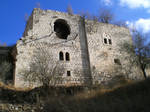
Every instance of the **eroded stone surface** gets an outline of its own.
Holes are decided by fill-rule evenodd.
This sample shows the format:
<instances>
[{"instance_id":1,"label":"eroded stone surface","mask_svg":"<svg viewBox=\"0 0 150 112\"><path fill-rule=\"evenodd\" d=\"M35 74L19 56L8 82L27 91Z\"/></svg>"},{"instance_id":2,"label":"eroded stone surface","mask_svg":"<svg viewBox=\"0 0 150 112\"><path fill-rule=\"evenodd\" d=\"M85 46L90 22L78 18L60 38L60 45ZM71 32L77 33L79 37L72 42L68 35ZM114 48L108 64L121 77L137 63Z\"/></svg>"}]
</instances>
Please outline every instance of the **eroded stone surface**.
<instances>
[{"instance_id":1,"label":"eroded stone surface","mask_svg":"<svg viewBox=\"0 0 150 112\"><path fill-rule=\"evenodd\" d=\"M45 49L52 54L52 58L54 62L58 62L58 64L64 67L63 79L60 83L64 85L71 84L83 84L90 81L95 84L96 82L101 83L108 80L117 75L123 75L127 78L136 79L141 79L144 77L139 75L141 71L136 67L132 66L129 62L129 54L125 53L124 51L120 50L120 45L126 42L132 45L132 39L129 31L127 28L115 26L116 25L107 24L91 21L86 20L85 23L86 37L84 37L81 31L83 31L81 21L81 17L77 15L68 15L67 13L63 13L55 11L48 10L34 9L28 21L23 37L18 41L16 46L17 50L16 65L15 74L15 78L14 82L16 87L27 87L32 85L29 82L25 81L22 75L22 71L30 68L31 61L34 57L34 52L40 52L40 48ZM56 33L56 28L54 32L54 25L55 21L60 20L58 19L66 21L66 23L70 28L70 33L66 39L60 39ZM59 52L63 52L65 59L65 54L69 52L70 58L69 62L65 60L61 61L59 59ZM33 83L32 86L35 87L41 85L37 83ZM114 62L114 58L115 59L121 62L119 63ZM67 71L70 71L70 76L67 76ZM105 37L107 41L107 45L104 41Z\"/></svg>"}]
</instances>

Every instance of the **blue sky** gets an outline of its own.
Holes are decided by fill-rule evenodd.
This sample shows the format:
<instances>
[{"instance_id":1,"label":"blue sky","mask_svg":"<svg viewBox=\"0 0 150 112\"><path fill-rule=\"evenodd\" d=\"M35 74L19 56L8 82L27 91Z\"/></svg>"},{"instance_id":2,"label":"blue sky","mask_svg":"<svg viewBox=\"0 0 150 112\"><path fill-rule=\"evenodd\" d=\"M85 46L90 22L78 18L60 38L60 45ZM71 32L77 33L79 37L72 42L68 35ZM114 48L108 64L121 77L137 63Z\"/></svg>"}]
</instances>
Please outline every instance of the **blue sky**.
<instances>
[{"instance_id":1,"label":"blue sky","mask_svg":"<svg viewBox=\"0 0 150 112\"><path fill-rule=\"evenodd\" d=\"M146 33L150 32L150 0L0 0L0 11L1 9L0 18L0 43L7 43L7 45L11 45L16 43L19 38L21 38L25 28L25 16L26 14L30 15L33 9L37 6L36 4L40 3L40 8L43 9L48 9L61 11L65 12L66 10L67 5L69 4L71 5L74 12L75 13L85 12L87 11L92 14L96 15L99 10L104 7L108 8L114 13L116 22L117 21L125 21L126 23L130 28L135 27L144 33Z\"/></svg>"}]
</instances>

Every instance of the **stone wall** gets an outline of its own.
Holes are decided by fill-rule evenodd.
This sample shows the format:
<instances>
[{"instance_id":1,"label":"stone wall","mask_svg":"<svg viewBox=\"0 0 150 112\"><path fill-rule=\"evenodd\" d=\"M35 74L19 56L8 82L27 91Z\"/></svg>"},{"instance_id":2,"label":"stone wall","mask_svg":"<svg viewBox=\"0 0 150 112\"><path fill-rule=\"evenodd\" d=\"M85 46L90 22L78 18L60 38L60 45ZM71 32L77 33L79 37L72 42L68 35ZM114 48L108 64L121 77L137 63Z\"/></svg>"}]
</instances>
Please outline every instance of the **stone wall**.
<instances>
[{"instance_id":1,"label":"stone wall","mask_svg":"<svg viewBox=\"0 0 150 112\"><path fill-rule=\"evenodd\" d=\"M146 70L147 77L150 77L150 67L147 67Z\"/></svg>"},{"instance_id":2,"label":"stone wall","mask_svg":"<svg viewBox=\"0 0 150 112\"><path fill-rule=\"evenodd\" d=\"M67 14L58 12L56 11L52 11L46 10L46 11L38 9L34 9L33 14L33 23L33 28L27 31L28 35L29 36L22 37L17 43L17 52L18 52L16 65L15 80L15 85L16 87L20 87L29 85L26 81L22 81L24 80L21 74L21 72L30 67L30 62L33 57L34 53L34 52L39 46L43 49L47 49L52 53L52 57L54 61L59 63L60 64L65 68L63 76L64 79L63 84L71 84L80 82L80 83L84 82L79 80L83 77L82 74L83 70L82 65L81 52L80 43L79 32L79 28L78 21L79 23L79 18L77 15L71 16ZM71 32L67 39L62 39L58 38L55 31L54 30L54 22L59 19L62 19L66 21L69 26L71 30L69 31ZM70 56L70 61L62 60L61 62L59 59L59 52L63 52L65 58L65 54L68 52ZM67 71L71 71L71 76L67 76ZM36 86L38 85L34 85L32 86Z\"/></svg>"},{"instance_id":3,"label":"stone wall","mask_svg":"<svg viewBox=\"0 0 150 112\"><path fill-rule=\"evenodd\" d=\"M26 29L23 36L17 43L16 48L17 52L16 61L15 78L14 82L16 87L28 87L30 86L35 87L41 85L41 83L32 83L25 81L23 76L23 72L30 69L31 63L34 58L37 52L41 54L41 49L47 50L43 55L51 54L51 58L50 62L56 62L52 64L56 64L61 65L64 69L64 73L60 76L64 79L60 83L61 85L84 84L89 81L101 83L105 81L111 80L112 77L121 73L126 75L126 71L131 71L130 75L125 77L136 78L138 79L143 77L141 76L135 75L131 72L136 72L138 68L134 67L131 69L127 58L129 58L128 54L120 50L120 44L122 44L126 41L132 45L132 40L128 29L109 24L105 24L86 20L84 24L84 19L77 15L70 15L66 13L57 12L57 11L46 10L34 9L27 23ZM69 53L70 58L68 62L65 58L66 53ZM64 59L60 61L60 52L63 53Z\"/></svg>"},{"instance_id":4,"label":"stone wall","mask_svg":"<svg viewBox=\"0 0 150 112\"><path fill-rule=\"evenodd\" d=\"M130 54L129 54L125 52L121 49L121 45L123 45L126 41L130 46L132 43L132 38L128 29L124 27L119 27L115 25L101 23L94 21L86 21L86 27L88 42L89 51L91 66L92 75L93 79L93 83L97 82L100 83L110 80L117 75L122 75L126 78L135 79L143 79L142 73L141 72L137 66L133 66L130 60ZM107 43L105 42L106 40L107 42Z\"/></svg>"}]
</instances>

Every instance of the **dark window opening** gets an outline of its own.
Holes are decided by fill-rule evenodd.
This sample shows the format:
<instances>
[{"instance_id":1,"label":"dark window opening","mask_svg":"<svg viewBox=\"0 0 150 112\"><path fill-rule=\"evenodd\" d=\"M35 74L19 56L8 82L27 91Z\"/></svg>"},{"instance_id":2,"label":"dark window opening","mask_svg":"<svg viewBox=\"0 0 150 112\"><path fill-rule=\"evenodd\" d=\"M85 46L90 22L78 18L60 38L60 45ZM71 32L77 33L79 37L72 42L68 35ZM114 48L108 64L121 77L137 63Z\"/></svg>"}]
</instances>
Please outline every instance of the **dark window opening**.
<instances>
[{"instance_id":1,"label":"dark window opening","mask_svg":"<svg viewBox=\"0 0 150 112\"><path fill-rule=\"evenodd\" d=\"M70 56L68 52L66 54L66 61L69 61L70 60Z\"/></svg>"},{"instance_id":2,"label":"dark window opening","mask_svg":"<svg viewBox=\"0 0 150 112\"><path fill-rule=\"evenodd\" d=\"M71 72L69 71L67 71L67 76L71 76Z\"/></svg>"},{"instance_id":3,"label":"dark window opening","mask_svg":"<svg viewBox=\"0 0 150 112\"><path fill-rule=\"evenodd\" d=\"M55 21L54 26L54 31L55 31L57 36L61 39L67 39L67 38L70 33L70 28L66 21L62 19L59 19Z\"/></svg>"},{"instance_id":4,"label":"dark window opening","mask_svg":"<svg viewBox=\"0 0 150 112\"><path fill-rule=\"evenodd\" d=\"M73 95L73 91L74 93L73 89L69 88L66 89L66 94L69 95Z\"/></svg>"},{"instance_id":5,"label":"dark window opening","mask_svg":"<svg viewBox=\"0 0 150 112\"><path fill-rule=\"evenodd\" d=\"M109 40L109 44L112 44L112 42L110 38Z\"/></svg>"},{"instance_id":6,"label":"dark window opening","mask_svg":"<svg viewBox=\"0 0 150 112\"><path fill-rule=\"evenodd\" d=\"M117 65L121 65L121 63L119 59L114 59L114 63L119 64Z\"/></svg>"},{"instance_id":7,"label":"dark window opening","mask_svg":"<svg viewBox=\"0 0 150 112\"><path fill-rule=\"evenodd\" d=\"M60 52L59 55L59 60L64 60L63 52Z\"/></svg>"},{"instance_id":8,"label":"dark window opening","mask_svg":"<svg viewBox=\"0 0 150 112\"><path fill-rule=\"evenodd\" d=\"M107 40L108 39L104 38L104 43L107 44Z\"/></svg>"}]
</instances>

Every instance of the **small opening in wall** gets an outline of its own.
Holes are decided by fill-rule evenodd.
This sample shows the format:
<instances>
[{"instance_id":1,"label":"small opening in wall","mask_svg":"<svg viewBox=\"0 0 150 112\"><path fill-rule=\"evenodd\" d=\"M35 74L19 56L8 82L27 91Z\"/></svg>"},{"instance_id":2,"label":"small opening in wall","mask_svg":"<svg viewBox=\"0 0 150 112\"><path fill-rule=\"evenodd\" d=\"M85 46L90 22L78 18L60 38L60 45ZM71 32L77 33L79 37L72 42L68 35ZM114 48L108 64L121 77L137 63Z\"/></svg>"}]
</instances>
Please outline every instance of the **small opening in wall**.
<instances>
[{"instance_id":1,"label":"small opening in wall","mask_svg":"<svg viewBox=\"0 0 150 112\"><path fill-rule=\"evenodd\" d=\"M70 60L70 56L68 52L67 51L65 55L66 57L66 61L69 61Z\"/></svg>"},{"instance_id":2,"label":"small opening in wall","mask_svg":"<svg viewBox=\"0 0 150 112\"><path fill-rule=\"evenodd\" d=\"M107 40L108 39L104 38L104 43L107 44Z\"/></svg>"},{"instance_id":3,"label":"small opening in wall","mask_svg":"<svg viewBox=\"0 0 150 112\"><path fill-rule=\"evenodd\" d=\"M109 40L109 44L112 44L112 42L110 38Z\"/></svg>"},{"instance_id":4,"label":"small opening in wall","mask_svg":"<svg viewBox=\"0 0 150 112\"><path fill-rule=\"evenodd\" d=\"M66 94L71 95L73 94L73 89L69 88L66 89Z\"/></svg>"},{"instance_id":5,"label":"small opening in wall","mask_svg":"<svg viewBox=\"0 0 150 112\"><path fill-rule=\"evenodd\" d=\"M71 76L71 72L69 71L67 71L67 76Z\"/></svg>"},{"instance_id":6,"label":"small opening in wall","mask_svg":"<svg viewBox=\"0 0 150 112\"><path fill-rule=\"evenodd\" d=\"M59 19L55 21L54 24L54 31L55 31L57 36L61 39L67 39L67 38L70 33L70 28L66 21L62 19Z\"/></svg>"},{"instance_id":7,"label":"small opening in wall","mask_svg":"<svg viewBox=\"0 0 150 112\"><path fill-rule=\"evenodd\" d=\"M64 60L63 52L61 51L59 54L59 60Z\"/></svg>"},{"instance_id":8,"label":"small opening in wall","mask_svg":"<svg viewBox=\"0 0 150 112\"><path fill-rule=\"evenodd\" d=\"M114 59L114 63L119 64L117 65L121 65L121 63L119 59Z\"/></svg>"}]
</instances>

